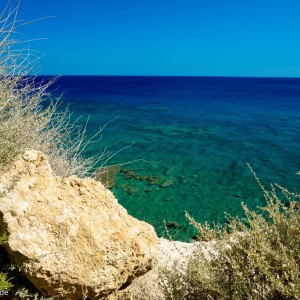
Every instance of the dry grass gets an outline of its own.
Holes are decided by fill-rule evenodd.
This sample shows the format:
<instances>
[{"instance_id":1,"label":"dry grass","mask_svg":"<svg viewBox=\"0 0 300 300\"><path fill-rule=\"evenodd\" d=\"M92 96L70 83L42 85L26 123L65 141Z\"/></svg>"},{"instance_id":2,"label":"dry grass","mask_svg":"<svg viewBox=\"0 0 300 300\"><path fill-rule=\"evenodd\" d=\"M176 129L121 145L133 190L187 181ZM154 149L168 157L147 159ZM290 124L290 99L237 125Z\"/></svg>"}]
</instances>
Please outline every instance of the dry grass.
<instances>
[{"instance_id":1,"label":"dry grass","mask_svg":"<svg viewBox=\"0 0 300 300\"><path fill-rule=\"evenodd\" d=\"M16 39L16 30L25 24L19 24L16 19L19 7L13 7L8 3L1 16L0 25L0 172L7 168L17 155L29 149L41 150L47 155L56 174L61 176L76 175L81 177L89 174L95 165L100 162L105 163L112 154L105 150L97 157L84 159L83 154L92 144L100 139L102 128L100 128L98 133L90 139L86 139L86 125L81 127L78 122L71 122L71 114L66 110L58 110L59 99L54 98L47 92L54 80L41 80L34 76L27 76L32 68L32 62L35 58L32 52Z\"/></svg>"},{"instance_id":2,"label":"dry grass","mask_svg":"<svg viewBox=\"0 0 300 300\"><path fill-rule=\"evenodd\" d=\"M19 41L17 32L24 24L17 21L18 7L8 0L6 5L0 13L0 175L6 170L19 154L31 149L42 151L46 154L56 175L63 176L75 175L82 177L90 174L96 165L100 164L102 167L116 154L104 149L97 157L86 159L83 154L96 142L100 141L102 131L106 125L90 138L86 138L87 124L80 126L78 122L71 122L71 115L67 110L59 109L59 99L51 96L48 90L55 79L45 80L27 74L33 73L33 66L36 59L34 52L27 47L28 43ZM31 287L27 290L28 283L23 285L22 277L16 266L12 267L7 260L4 250L1 246L6 242L6 236L0 236L0 290L11 290L17 297L11 299L44 299Z\"/></svg>"}]
</instances>

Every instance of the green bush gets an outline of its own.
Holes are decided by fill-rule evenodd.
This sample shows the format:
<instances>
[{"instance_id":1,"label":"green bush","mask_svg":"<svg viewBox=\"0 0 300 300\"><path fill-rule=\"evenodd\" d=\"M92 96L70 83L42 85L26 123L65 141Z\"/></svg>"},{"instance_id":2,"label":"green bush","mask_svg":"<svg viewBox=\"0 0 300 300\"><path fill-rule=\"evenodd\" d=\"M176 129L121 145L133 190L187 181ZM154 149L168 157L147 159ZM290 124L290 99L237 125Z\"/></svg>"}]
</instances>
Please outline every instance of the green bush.
<instances>
[{"instance_id":1,"label":"green bush","mask_svg":"<svg viewBox=\"0 0 300 300\"><path fill-rule=\"evenodd\" d=\"M13 286L8 278L8 274L3 272L0 272L0 291L8 290ZM7 241L7 236L5 234L0 237L0 246L3 246ZM0 250L1 252L1 247Z\"/></svg>"},{"instance_id":2,"label":"green bush","mask_svg":"<svg viewBox=\"0 0 300 300\"><path fill-rule=\"evenodd\" d=\"M8 274L0 272L0 291L8 290L7 291L12 287L12 285L7 277L7 275Z\"/></svg>"},{"instance_id":3,"label":"green bush","mask_svg":"<svg viewBox=\"0 0 300 300\"><path fill-rule=\"evenodd\" d=\"M242 204L245 214L245 218L228 218L229 223L223 227L217 225L211 226L207 222L203 225L197 222L187 214L188 219L198 230L198 236L199 240L209 241L213 250L208 257L199 247L189 260L186 272L177 272L171 273L167 271L163 274L167 282L165 290L166 299L214 299L218 300L263 299L300 299L300 231L299 196L278 185L271 185L270 191L265 188L250 167L262 190L267 203L265 207L259 207L257 212L249 210L246 205Z\"/></svg>"}]
</instances>

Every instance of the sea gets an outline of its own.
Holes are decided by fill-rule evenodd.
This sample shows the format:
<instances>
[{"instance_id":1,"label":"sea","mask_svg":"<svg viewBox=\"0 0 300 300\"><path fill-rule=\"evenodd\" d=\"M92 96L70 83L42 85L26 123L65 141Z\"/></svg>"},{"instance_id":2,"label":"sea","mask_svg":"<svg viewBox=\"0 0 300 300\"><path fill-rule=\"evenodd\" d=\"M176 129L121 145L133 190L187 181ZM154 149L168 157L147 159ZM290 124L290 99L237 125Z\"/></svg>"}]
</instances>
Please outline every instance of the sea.
<instances>
[{"instance_id":1,"label":"sea","mask_svg":"<svg viewBox=\"0 0 300 300\"><path fill-rule=\"evenodd\" d=\"M206 222L224 224L228 221L228 215L243 217L242 202L255 211L266 204L263 194L247 165L250 164L264 186L269 188L271 183L277 183L287 188L292 192L300 192L300 176L296 174L300 169L300 78L194 77L116 76L61 76L52 87L55 95L61 96L62 107L67 105L72 114L72 118L84 126L87 122L86 132L88 139L102 129L101 136L83 153L87 157L100 157L107 150L111 157L105 164L110 165L117 165L114 184L111 189L121 205L125 207L130 215L153 225L158 235L162 237L171 236L174 240L189 241L193 239L197 232L185 216L186 212L200 223Z\"/></svg>"}]
</instances>

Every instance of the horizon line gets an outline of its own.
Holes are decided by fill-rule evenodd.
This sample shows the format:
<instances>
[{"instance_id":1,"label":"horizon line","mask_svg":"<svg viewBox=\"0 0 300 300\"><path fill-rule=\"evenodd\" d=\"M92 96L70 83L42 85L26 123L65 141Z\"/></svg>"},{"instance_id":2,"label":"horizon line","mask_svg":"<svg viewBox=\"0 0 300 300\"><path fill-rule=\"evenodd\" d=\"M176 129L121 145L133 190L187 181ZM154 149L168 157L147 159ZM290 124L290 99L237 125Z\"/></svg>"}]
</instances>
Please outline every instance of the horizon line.
<instances>
[{"instance_id":1,"label":"horizon line","mask_svg":"<svg viewBox=\"0 0 300 300\"><path fill-rule=\"evenodd\" d=\"M55 74L46 74L34 75L30 74L26 76L34 76L38 77L42 76L51 77L62 77L66 76L71 77L203 77L208 78L206 77L217 78L263 78L292 79L300 79L300 76L250 76L242 75L244 76L230 75L117 75L93 74L65 74L61 75Z\"/></svg>"}]
</instances>

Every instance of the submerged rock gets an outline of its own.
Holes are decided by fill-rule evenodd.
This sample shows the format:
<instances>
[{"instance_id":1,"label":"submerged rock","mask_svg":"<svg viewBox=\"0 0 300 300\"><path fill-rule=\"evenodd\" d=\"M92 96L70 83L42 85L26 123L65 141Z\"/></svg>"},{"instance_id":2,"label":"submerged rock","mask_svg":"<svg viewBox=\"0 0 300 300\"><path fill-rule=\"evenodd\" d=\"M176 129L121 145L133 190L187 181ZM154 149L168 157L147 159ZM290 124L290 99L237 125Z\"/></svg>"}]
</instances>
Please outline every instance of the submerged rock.
<instances>
[{"instance_id":1,"label":"submerged rock","mask_svg":"<svg viewBox=\"0 0 300 300\"><path fill-rule=\"evenodd\" d=\"M101 182L105 187L109 189L113 188L116 184L117 175L120 171L120 165L115 165L113 166L101 167L95 171L95 179Z\"/></svg>"},{"instance_id":2,"label":"submerged rock","mask_svg":"<svg viewBox=\"0 0 300 300\"><path fill-rule=\"evenodd\" d=\"M166 227L169 228L177 229L182 227L180 224L174 221L170 221L166 222Z\"/></svg>"},{"instance_id":3,"label":"submerged rock","mask_svg":"<svg viewBox=\"0 0 300 300\"><path fill-rule=\"evenodd\" d=\"M174 183L171 179L169 179L167 180L161 184L160 185L161 188L164 188L172 186Z\"/></svg>"},{"instance_id":4,"label":"submerged rock","mask_svg":"<svg viewBox=\"0 0 300 300\"><path fill-rule=\"evenodd\" d=\"M3 195L0 204L0 231L8 233L8 241L6 248L12 262L20 266L21 270L34 285L50 296L60 296L64 299L78 299L84 297L91 299L99 299L129 285L133 279L145 273L152 268L156 260L157 244L158 240L153 227L130 216L124 208L119 205L113 194L100 183L90 178L81 179L74 176L63 178L55 176L44 154L36 151L26 151L12 166L10 170L1 176L0 185L0 191Z\"/></svg>"},{"instance_id":5,"label":"submerged rock","mask_svg":"<svg viewBox=\"0 0 300 300\"><path fill-rule=\"evenodd\" d=\"M140 175L136 173L132 170L128 169L121 169L120 172L124 175L125 179L132 179L144 182L144 183L148 183L150 185L154 185L159 184L160 180L160 178L159 176L151 175Z\"/></svg>"}]
</instances>

